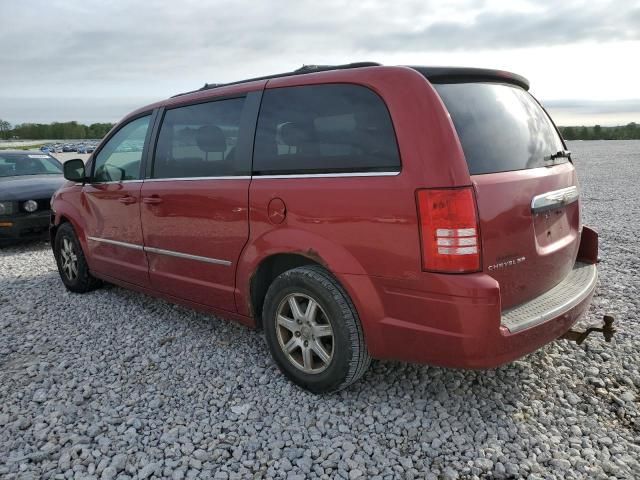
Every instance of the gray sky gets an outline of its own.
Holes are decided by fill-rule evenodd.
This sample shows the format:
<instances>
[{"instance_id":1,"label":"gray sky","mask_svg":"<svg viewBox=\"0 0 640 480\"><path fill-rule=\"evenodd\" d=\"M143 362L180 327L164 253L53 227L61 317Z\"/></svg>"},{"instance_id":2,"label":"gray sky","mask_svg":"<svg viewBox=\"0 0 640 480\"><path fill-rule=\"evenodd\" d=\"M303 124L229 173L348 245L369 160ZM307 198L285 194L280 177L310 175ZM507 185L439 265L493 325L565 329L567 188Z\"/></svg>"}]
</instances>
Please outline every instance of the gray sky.
<instances>
[{"instance_id":1,"label":"gray sky","mask_svg":"<svg viewBox=\"0 0 640 480\"><path fill-rule=\"evenodd\" d=\"M531 79L533 93L546 104L559 124L621 124L640 120L640 0L580 1L528 0L361 0L357 2L289 0L148 0L144 2L72 0L0 0L0 117L13 123L77 120L82 122L115 121L134 108L202 85L291 70L305 64L343 63L374 60L385 64L460 65L512 70Z\"/></svg>"}]
</instances>

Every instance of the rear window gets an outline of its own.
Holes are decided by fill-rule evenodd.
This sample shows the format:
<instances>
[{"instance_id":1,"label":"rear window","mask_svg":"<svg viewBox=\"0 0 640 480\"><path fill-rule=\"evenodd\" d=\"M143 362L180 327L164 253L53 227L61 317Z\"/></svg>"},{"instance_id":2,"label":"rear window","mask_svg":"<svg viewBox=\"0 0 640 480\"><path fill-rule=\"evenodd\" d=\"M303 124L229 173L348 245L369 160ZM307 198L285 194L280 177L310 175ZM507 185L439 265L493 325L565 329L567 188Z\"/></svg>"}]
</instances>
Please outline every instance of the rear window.
<instances>
[{"instance_id":1,"label":"rear window","mask_svg":"<svg viewBox=\"0 0 640 480\"><path fill-rule=\"evenodd\" d=\"M270 174L301 174L355 172L399 171L400 161L395 135L386 105L377 94L365 87L347 84L319 85L279 88L264 91L257 128L254 152L254 172L259 175Z\"/></svg>"},{"instance_id":2,"label":"rear window","mask_svg":"<svg viewBox=\"0 0 640 480\"><path fill-rule=\"evenodd\" d=\"M239 174L239 163L235 161L235 154L245 97L210 102L174 108L166 111L157 142L152 177L157 179L232 176Z\"/></svg>"},{"instance_id":3,"label":"rear window","mask_svg":"<svg viewBox=\"0 0 640 480\"><path fill-rule=\"evenodd\" d=\"M549 156L564 149L562 142L547 114L527 91L515 86L486 83L458 83L456 84L438 84L434 85L450 114L460 139L471 174L482 174L527 169L568 162L567 158L559 158L549 162Z\"/></svg>"}]
</instances>

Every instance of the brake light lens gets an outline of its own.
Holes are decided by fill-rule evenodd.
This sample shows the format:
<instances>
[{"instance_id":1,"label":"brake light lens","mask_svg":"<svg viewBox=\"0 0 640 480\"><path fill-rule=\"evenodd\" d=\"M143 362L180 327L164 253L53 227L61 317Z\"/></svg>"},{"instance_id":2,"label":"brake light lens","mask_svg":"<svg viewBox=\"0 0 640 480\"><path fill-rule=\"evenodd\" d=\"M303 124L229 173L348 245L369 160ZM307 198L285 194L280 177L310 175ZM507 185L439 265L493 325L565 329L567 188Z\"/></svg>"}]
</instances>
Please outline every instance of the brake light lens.
<instances>
[{"instance_id":1,"label":"brake light lens","mask_svg":"<svg viewBox=\"0 0 640 480\"><path fill-rule=\"evenodd\" d=\"M449 273L465 273L479 271L481 266L481 261L480 257L481 247L474 192L472 187L448 189L426 189L417 191L417 198L419 218L421 231L422 263L423 269L430 271Z\"/></svg>"}]
</instances>

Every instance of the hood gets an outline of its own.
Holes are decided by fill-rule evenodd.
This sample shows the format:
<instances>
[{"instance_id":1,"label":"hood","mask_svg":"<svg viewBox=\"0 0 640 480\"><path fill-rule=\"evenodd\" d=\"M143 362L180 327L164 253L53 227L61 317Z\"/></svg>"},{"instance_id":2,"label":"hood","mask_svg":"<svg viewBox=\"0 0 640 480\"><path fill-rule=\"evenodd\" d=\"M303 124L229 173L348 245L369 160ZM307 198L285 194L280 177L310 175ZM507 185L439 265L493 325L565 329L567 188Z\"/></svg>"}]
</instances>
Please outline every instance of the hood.
<instances>
[{"instance_id":1,"label":"hood","mask_svg":"<svg viewBox=\"0 0 640 480\"><path fill-rule=\"evenodd\" d=\"M55 191L61 187L65 181L63 175L48 174L42 175L30 175L6 177L0 177L0 200L22 201L32 199L43 199L51 197Z\"/></svg>"}]
</instances>

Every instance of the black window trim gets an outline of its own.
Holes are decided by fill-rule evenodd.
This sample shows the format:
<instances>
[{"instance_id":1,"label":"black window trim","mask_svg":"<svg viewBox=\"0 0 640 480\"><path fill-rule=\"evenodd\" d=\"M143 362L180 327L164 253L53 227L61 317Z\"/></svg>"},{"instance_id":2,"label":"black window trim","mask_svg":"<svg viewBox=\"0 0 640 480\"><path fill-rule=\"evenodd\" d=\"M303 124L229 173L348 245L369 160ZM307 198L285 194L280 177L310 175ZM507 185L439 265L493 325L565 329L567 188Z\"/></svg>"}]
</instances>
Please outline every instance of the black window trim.
<instances>
[{"instance_id":1,"label":"black window trim","mask_svg":"<svg viewBox=\"0 0 640 480\"><path fill-rule=\"evenodd\" d=\"M90 173L88 183L90 185L119 184L122 183L139 183L143 181L143 174L145 171L146 158L148 153L152 130L157 116L158 109L154 109L139 113L127 119L127 121L122 123L112 130L90 157L87 163L90 163ZM99 154L113 137L120 131L131 123L139 119L149 116L149 125L146 132L138 175L138 179L132 180L112 181L100 182L94 181L95 166L97 158Z\"/></svg>"},{"instance_id":2,"label":"black window trim","mask_svg":"<svg viewBox=\"0 0 640 480\"><path fill-rule=\"evenodd\" d=\"M209 180L232 180L251 179L251 170L253 150L253 140L257 123L257 117L262 95L263 89L246 92L195 99L165 107L159 107L150 143L147 161L144 172L144 182L188 181ZM167 111L180 108L226 100L238 99L239 98L245 99L240 119L238 138L236 146L237 151L236 158L243 158L248 159L246 167L246 174L240 175L189 177L153 178L153 165L155 161L155 154L159 138L160 131Z\"/></svg>"},{"instance_id":3,"label":"black window trim","mask_svg":"<svg viewBox=\"0 0 640 480\"><path fill-rule=\"evenodd\" d=\"M269 87L268 82L263 91L314 86L337 85L352 85L365 88L378 97L385 109L389 117L395 140L399 163L397 168L389 169L386 167L375 167L352 169L344 169L344 171L337 171L334 169L327 171L310 172L309 170L299 171L291 171L288 173L262 173L254 169L255 139L260 110L256 116L253 146L252 150L251 179L283 179L292 178L296 179L313 178L367 177L386 177L397 176L401 174L403 170L403 162L398 139L396 127L393 121L393 117L383 96L368 86L362 83L345 81L330 81L332 82L312 83L307 83L274 87ZM262 107L262 100L259 106Z\"/></svg>"}]
</instances>

